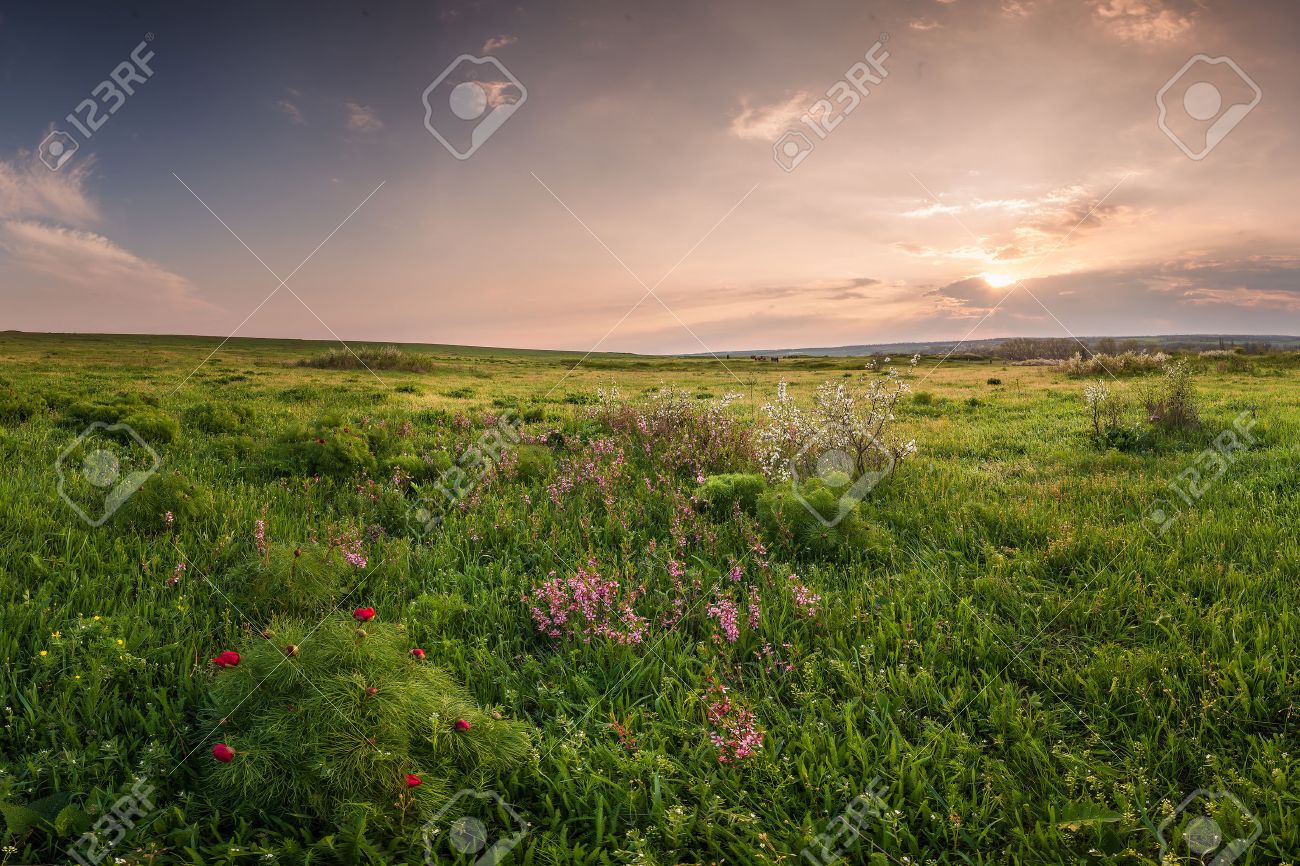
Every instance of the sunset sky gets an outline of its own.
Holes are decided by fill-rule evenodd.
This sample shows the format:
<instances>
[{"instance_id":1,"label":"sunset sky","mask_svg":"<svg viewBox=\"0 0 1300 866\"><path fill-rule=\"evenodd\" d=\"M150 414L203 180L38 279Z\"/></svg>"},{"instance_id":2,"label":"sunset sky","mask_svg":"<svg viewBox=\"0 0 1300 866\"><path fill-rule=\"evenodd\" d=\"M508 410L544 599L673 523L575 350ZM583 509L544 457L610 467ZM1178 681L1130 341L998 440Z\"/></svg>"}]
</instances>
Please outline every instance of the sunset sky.
<instances>
[{"instance_id":1,"label":"sunset sky","mask_svg":"<svg viewBox=\"0 0 1300 866\"><path fill-rule=\"evenodd\" d=\"M882 2L671 2L655 3L0 3L0 329L265 336L651 352L694 352L986 337L1178 333L1300 334L1300 98L1300 6L1289 0L886 0ZM424 91L460 54L495 56L526 89L527 99L467 160L456 159L425 127ZM1157 124L1157 92L1196 54L1231 57L1262 97L1202 160L1191 159ZM121 62L150 34L151 74L120 105L57 171L45 168L39 147ZM1222 63L1171 88L1174 134L1193 138L1254 91ZM822 140L798 120L882 39L887 73ZM816 147L789 173L774 161L774 142L797 127ZM1203 123L1185 112L1204 108L1207 75L1224 101ZM514 100L504 82L480 78L491 109Z\"/></svg>"}]
</instances>

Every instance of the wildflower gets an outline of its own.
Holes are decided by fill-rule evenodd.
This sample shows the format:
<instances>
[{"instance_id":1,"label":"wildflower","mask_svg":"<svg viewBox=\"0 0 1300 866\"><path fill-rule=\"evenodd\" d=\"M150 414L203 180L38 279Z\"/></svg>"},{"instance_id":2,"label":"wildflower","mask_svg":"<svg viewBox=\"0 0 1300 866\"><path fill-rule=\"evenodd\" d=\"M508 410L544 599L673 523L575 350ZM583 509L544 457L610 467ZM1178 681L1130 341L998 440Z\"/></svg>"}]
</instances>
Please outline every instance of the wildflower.
<instances>
[{"instance_id":1,"label":"wildflower","mask_svg":"<svg viewBox=\"0 0 1300 866\"><path fill-rule=\"evenodd\" d=\"M267 543L265 533L266 525L264 519L258 519L255 523L255 545L260 553L265 554L267 550Z\"/></svg>"},{"instance_id":2,"label":"wildflower","mask_svg":"<svg viewBox=\"0 0 1300 866\"><path fill-rule=\"evenodd\" d=\"M212 659L212 663L219 668L224 668L237 666L241 660L240 653L233 651L223 651Z\"/></svg>"},{"instance_id":3,"label":"wildflower","mask_svg":"<svg viewBox=\"0 0 1300 866\"><path fill-rule=\"evenodd\" d=\"M420 648L414 648L410 650L410 655L414 658L418 660L423 660L426 656L426 651Z\"/></svg>"},{"instance_id":4,"label":"wildflower","mask_svg":"<svg viewBox=\"0 0 1300 866\"><path fill-rule=\"evenodd\" d=\"M470 722L464 719L458 719L454 724L455 730L459 732L468 732L472 727Z\"/></svg>"},{"instance_id":5,"label":"wildflower","mask_svg":"<svg viewBox=\"0 0 1300 866\"><path fill-rule=\"evenodd\" d=\"M411 788L419 786L422 782L421 778L417 775L408 773L405 777L406 787Z\"/></svg>"},{"instance_id":6,"label":"wildflower","mask_svg":"<svg viewBox=\"0 0 1300 866\"><path fill-rule=\"evenodd\" d=\"M163 516L163 520L165 525L169 526L173 525L174 521L174 514L170 511L166 511Z\"/></svg>"},{"instance_id":7,"label":"wildflower","mask_svg":"<svg viewBox=\"0 0 1300 866\"><path fill-rule=\"evenodd\" d=\"M117 639L116 642L117 646L122 647L124 647L125 643L123 639Z\"/></svg>"},{"instance_id":8,"label":"wildflower","mask_svg":"<svg viewBox=\"0 0 1300 866\"><path fill-rule=\"evenodd\" d=\"M40 652L39 650L39 656L42 657L46 657L49 653L45 650L41 650Z\"/></svg>"},{"instance_id":9,"label":"wildflower","mask_svg":"<svg viewBox=\"0 0 1300 866\"><path fill-rule=\"evenodd\" d=\"M359 622L367 622L373 619L376 614L375 608L371 607L360 607L354 610L353 617Z\"/></svg>"},{"instance_id":10,"label":"wildflower","mask_svg":"<svg viewBox=\"0 0 1300 866\"><path fill-rule=\"evenodd\" d=\"M235 754L234 750L225 743L218 743L213 746L211 752L215 759L223 763L231 763Z\"/></svg>"},{"instance_id":11,"label":"wildflower","mask_svg":"<svg viewBox=\"0 0 1300 866\"><path fill-rule=\"evenodd\" d=\"M299 649L297 645L290 644L285 647L284 651L287 657L294 657L298 655Z\"/></svg>"}]
</instances>

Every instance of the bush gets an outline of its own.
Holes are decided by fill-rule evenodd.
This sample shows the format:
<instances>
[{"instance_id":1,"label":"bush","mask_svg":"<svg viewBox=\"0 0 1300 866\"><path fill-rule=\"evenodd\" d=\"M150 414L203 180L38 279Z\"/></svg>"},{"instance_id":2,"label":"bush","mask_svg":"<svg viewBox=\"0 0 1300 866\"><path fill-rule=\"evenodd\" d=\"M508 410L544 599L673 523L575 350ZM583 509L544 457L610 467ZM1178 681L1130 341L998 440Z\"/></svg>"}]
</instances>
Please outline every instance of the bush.
<instances>
[{"instance_id":1,"label":"bush","mask_svg":"<svg viewBox=\"0 0 1300 866\"><path fill-rule=\"evenodd\" d=\"M725 516L732 514L736 506L746 513L755 514L759 497L767 487L766 479L760 474L729 473L710 476L694 491L693 498L700 502L716 515Z\"/></svg>"},{"instance_id":2,"label":"bush","mask_svg":"<svg viewBox=\"0 0 1300 866\"><path fill-rule=\"evenodd\" d=\"M430 372L433 368L432 362L428 357L390 345L382 347L352 347L348 349L330 349L319 355L294 362L293 366L326 369L346 369L395 370L411 372Z\"/></svg>"},{"instance_id":3,"label":"bush","mask_svg":"<svg viewBox=\"0 0 1300 866\"><path fill-rule=\"evenodd\" d=\"M1002 379L995 377L990 377L986 380L986 384L993 386L997 386L1002 385Z\"/></svg>"},{"instance_id":4,"label":"bush","mask_svg":"<svg viewBox=\"0 0 1300 866\"><path fill-rule=\"evenodd\" d=\"M180 425L174 418L160 410L149 408L142 408L128 412L119 420L136 432L144 441L155 447L176 442L180 437Z\"/></svg>"},{"instance_id":5,"label":"bush","mask_svg":"<svg viewBox=\"0 0 1300 866\"><path fill-rule=\"evenodd\" d=\"M24 391L20 391L10 387L0 386L0 422L11 423L20 423L26 421L33 415L44 410L46 406L45 401L40 397Z\"/></svg>"},{"instance_id":6,"label":"bush","mask_svg":"<svg viewBox=\"0 0 1300 866\"><path fill-rule=\"evenodd\" d=\"M515 450L513 473L516 478L526 483L532 483L539 482L549 477L554 469L555 463L554 457L548 448L536 445L520 445Z\"/></svg>"},{"instance_id":7,"label":"bush","mask_svg":"<svg viewBox=\"0 0 1300 866\"><path fill-rule=\"evenodd\" d=\"M205 786L218 807L242 814L248 807L283 820L302 815L338 827L362 814L373 825L387 829L420 827L447 803L451 794L522 762L531 743L526 727L482 711L460 685L435 664L411 656L412 643L402 628L373 621L359 628L342 612L320 624L295 620L273 621L265 638L255 637L241 648L239 665L216 672L208 687L208 707L201 720L201 731L217 731L205 751L220 741L234 751L229 764L205 756ZM409 773L418 776L420 785L411 787L405 782ZM457 730L458 720L468 722L468 730Z\"/></svg>"},{"instance_id":8,"label":"bush","mask_svg":"<svg viewBox=\"0 0 1300 866\"><path fill-rule=\"evenodd\" d=\"M189 528L214 514L213 497L209 491L200 487L178 472L161 471L149 477L139 489L123 503L112 519L116 523L125 525L140 533L158 533L173 528Z\"/></svg>"},{"instance_id":9,"label":"bush","mask_svg":"<svg viewBox=\"0 0 1300 866\"><path fill-rule=\"evenodd\" d=\"M758 497L757 512L769 538L795 556L808 556L814 559L841 559L855 551L872 552L888 551L890 542L883 530L869 528L858 512L858 502L844 499L842 490L832 489L819 479L815 478L795 488L788 484L770 488ZM819 520L814 511L825 519Z\"/></svg>"},{"instance_id":10,"label":"bush","mask_svg":"<svg viewBox=\"0 0 1300 866\"><path fill-rule=\"evenodd\" d=\"M1102 375L1114 376L1147 373L1163 370L1171 356L1159 351L1149 355L1145 352L1125 351L1117 354L1095 354L1086 359L1079 353L1074 354L1071 358L1061 363L1062 370L1066 375L1074 377Z\"/></svg>"},{"instance_id":11,"label":"bush","mask_svg":"<svg viewBox=\"0 0 1300 866\"><path fill-rule=\"evenodd\" d=\"M267 540L264 553L259 551L235 567L229 577L250 612L261 619L273 612L297 616L320 615L328 608L349 588L344 586L343 578L356 569L345 561L337 546L312 543L297 545Z\"/></svg>"},{"instance_id":12,"label":"bush","mask_svg":"<svg viewBox=\"0 0 1300 866\"><path fill-rule=\"evenodd\" d=\"M309 426L294 425L279 436L269 449L267 457L269 469L276 474L319 475L333 477L347 477L363 471L373 475L376 471L378 464L373 446L386 446L388 439L386 431L376 431L374 438L366 432L331 419L322 419Z\"/></svg>"},{"instance_id":13,"label":"bush","mask_svg":"<svg viewBox=\"0 0 1300 866\"><path fill-rule=\"evenodd\" d=\"M1149 422L1162 428L1174 430L1185 430L1198 427L1200 422L1196 396L1193 389L1190 369L1185 362L1180 361L1165 366L1163 380L1146 394L1143 399Z\"/></svg>"},{"instance_id":14,"label":"bush","mask_svg":"<svg viewBox=\"0 0 1300 866\"><path fill-rule=\"evenodd\" d=\"M204 403L193 407L186 411L183 416L186 426L195 428L210 434L236 433L246 429L253 417L252 409L243 404L215 403Z\"/></svg>"}]
</instances>

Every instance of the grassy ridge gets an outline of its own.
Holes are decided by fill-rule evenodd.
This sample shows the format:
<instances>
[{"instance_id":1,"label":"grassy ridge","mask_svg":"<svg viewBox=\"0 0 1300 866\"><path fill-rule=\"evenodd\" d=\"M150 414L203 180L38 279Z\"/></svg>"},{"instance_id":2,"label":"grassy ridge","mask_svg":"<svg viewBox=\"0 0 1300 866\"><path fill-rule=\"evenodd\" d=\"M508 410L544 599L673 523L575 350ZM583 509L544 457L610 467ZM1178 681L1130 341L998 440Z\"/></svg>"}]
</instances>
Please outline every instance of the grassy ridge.
<instances>
[{"instance_id":1,"label":"grassy ridge","mask_svg":"<svg viewBox=\"0 0 1300 866\"><path fill-rule=\"evenodd\" d=\"M490 480L426 539L405 531L391 491L376 495L360 475L306 477L278 468L273 444L285 431L335 415L342 424L412 424L402 449L455 454L479 434L481 417L514 405L535 410L528 437L559 429L571 444L593 435L586 402L609 381L634 398L667 382L702 395L743 394L730 412L747 423L783 376L802 400L823 380L858 374L860 359L714 360L594 357L574 368L579 354L432 350L434 373L287 367L323 348L289 341L233 341L200 367L217 342L198 338L57 338L0 335L8 392L40 400L4 421L2 490L4 714L0 736L0 802L31 806L54 794L93 816L142 775L155 784L157 811L113 854L144 862L247 863L269 852L280 862L420 862L418 827L396 835L297 819L293 802L275 815L212 805L204 787L211 731L202 728L211 655L256 633L232 576L253 548L256 520L283 542L379 526L365 548L371 562L340 607L361 599L404 628L484 706L529 724L535 740L528 761L488 782L532 824L516 862L790 862L879 775L888 812L869 822L845 862L924 860L958 863L1155 862L1154 826L1193 788L1229 789L1256 812L1264 833L1238 863L1273 863L1299 848L1294 713L1300 608L1297 487L1300 447L1295 357L1254 358L1238 373L1201 361L1205 433L1161 442L1151 455L1096 450L1088 442L1079 384L1048 368L924 360L910 381L929 397L905 403L899 418L920 455L880 485L858 511L871 531L858 549L818 555L749 515L716 517L688 508L695 481L629 452L626 471L597 460L606 490L581 471L557 506L548 490L585 451L556 449L554 466ZM77 432L68 407L121 392L152 399L136 409L176 418L181 435L158 451L205 503L173 526L87 528L58 500L53 460ZM552 572L568 577L590 560L628 585L651 573L662 584L669 552L700 585L679 628L654 628L640 647L545 638L523 600ZM1161 540L1147 535L1138 516L1239 412L1255 408L1257 442ZM763 750L735 766L720 764L707 736L708 682L725 681L765 729ZM706 613L710 588L737 562L762 595L762 622L729 645ZM50 860L77 836L37 823L10 836L17 863ZM787 589L791 573L822 596L816 616L806 616ZM243 408L228 419L195 414L211 403Z\"/></svg>"}]
</instances>

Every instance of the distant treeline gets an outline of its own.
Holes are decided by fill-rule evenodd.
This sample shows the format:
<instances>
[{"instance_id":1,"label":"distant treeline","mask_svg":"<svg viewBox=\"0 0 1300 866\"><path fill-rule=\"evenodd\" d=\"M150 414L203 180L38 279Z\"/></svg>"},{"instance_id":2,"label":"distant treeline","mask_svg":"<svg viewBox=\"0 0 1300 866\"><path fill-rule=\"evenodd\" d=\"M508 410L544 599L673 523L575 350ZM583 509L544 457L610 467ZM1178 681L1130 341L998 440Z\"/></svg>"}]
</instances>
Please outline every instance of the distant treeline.
<instances>
[{"instance_id":1,"label":"distant treeline","mask_svg":"<svg viewBox=\"0 0 1300 866\"><path fill-rule=\"evenodd\" d=\"M1008 339L993 350L992 354L996 357L1014 361L1036 359L1066 360L1077 354L1087 357L1095 355L1115 355L1127 352L1156 352L1200 351L1213 348L1238 351L1244 354L1256 355L1279 351L1268 341L1239 343L1235 341L1219 340L1217 345L1207 342L1156 340L1142 341L1134 339L1119 340L1110 337L1078 340L1071 338L1038 338L1018 337Z\"/></svg>"}]
</instances>

